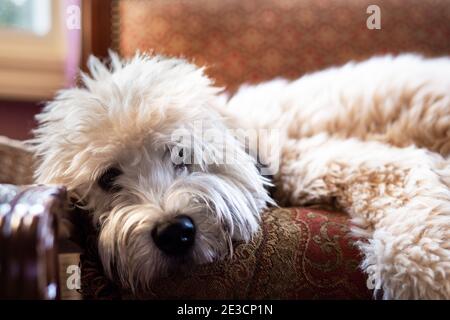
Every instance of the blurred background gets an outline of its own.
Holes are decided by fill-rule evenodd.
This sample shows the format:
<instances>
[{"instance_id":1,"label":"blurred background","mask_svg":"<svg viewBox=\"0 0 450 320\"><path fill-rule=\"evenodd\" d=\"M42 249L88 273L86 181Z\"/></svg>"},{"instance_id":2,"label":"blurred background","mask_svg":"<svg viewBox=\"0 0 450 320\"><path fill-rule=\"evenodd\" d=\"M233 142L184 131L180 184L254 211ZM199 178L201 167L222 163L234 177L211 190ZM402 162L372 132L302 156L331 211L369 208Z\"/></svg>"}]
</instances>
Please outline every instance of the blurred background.
<instances>
[{"instance_id":1,"label":"blurred background","mask_svg":"<svg viewBox=\"0 0 450 320\"><path fill-rule=\"evenodd\" d=\"M254 83L277 77L296 78L306 73L353 60L361 60L376 54L407 52L418 52L428 56L450 55L450 0L208 0L0 0L0 135L18 139L26 139L35 125L34 116L57 90L77 84L77 69L83 69L89 53L105 58L109 47L126 56L133 55L136 50L183 56L200 65L208 65L207 73L216 80L217 84L233 92L241 83ZM373 12L367 10L371 4L380 8L380 29L369 29L366 22Z\"/></svg>"}]
</instances>

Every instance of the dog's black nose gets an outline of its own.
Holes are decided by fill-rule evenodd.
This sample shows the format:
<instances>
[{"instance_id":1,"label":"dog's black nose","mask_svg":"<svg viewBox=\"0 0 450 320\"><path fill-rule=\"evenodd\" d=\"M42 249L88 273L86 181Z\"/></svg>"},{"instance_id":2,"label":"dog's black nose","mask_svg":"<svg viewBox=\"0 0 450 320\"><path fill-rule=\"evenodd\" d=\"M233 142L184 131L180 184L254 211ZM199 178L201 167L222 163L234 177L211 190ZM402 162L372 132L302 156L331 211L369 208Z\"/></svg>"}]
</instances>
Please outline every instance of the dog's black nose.
<instances>
[{"instance_id":1,"label":"dog's black nose","mask_svg":"<svg viewBox=\"0 0 450 320\"><path fill-rule=\"evenodd\" d=\"M171 220L158 225L153 229L152 234L153 239L157 247L168 255L180 255L184 253L193 245L195 238L195 226L193 222L188 216L180 215Z\"/></svg>"}]
</instances>

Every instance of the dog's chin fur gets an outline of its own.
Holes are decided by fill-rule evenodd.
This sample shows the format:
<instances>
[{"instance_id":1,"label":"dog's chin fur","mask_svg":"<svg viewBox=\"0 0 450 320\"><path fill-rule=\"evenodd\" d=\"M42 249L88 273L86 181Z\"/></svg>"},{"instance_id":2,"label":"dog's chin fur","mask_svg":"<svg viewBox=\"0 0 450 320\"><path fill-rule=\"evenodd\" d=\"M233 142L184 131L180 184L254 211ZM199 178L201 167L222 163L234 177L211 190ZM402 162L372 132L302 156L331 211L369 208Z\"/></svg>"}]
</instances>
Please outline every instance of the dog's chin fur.
<instances>
[{"instance_id":1,"label":"dog's chin fur","mask_svg":"<svg viewBox=\"0 0 450 320\"><path fill-rule=\"evenodd\" d=\"M226 129L225 120L219 110L218 89L213 86L202 70L181 59L168 59L161 56L138 55L127 61L120 60L115 54L111 54L111 68L107 67L95 58L89 60L90 76L82 74L83 87L61 91L37 118L39 123L33 142L38 162L36 182L63 184L85 209L92 213L93 223L99 227L99 251L106 273L132 290L145 290L155 278L165 275L168 271L193 263L205 263L224 256L230 251L232 239L248 241L258 229L260 212L271 200L264 187L268 182L257 171L255 161ZM155 225L179 214L187 215L195 222L197 232L194 245L191 251L181 257L173 258L162 253L154 244L151 233ZM178 147L171 137L174 131L181 128L193 136L197 134L191 125L200 121L204 127L219 130L238 159L231 164L225 164L220 155L210 151L221 148L220 142L197 140L188 148L196 160L195 164L179 168L173 165L170 155L172 148ZM110 167L119 168L122 172L115 182L118 191L104 191L98 184L99 177Z\"/></svg>"}]
</instances>

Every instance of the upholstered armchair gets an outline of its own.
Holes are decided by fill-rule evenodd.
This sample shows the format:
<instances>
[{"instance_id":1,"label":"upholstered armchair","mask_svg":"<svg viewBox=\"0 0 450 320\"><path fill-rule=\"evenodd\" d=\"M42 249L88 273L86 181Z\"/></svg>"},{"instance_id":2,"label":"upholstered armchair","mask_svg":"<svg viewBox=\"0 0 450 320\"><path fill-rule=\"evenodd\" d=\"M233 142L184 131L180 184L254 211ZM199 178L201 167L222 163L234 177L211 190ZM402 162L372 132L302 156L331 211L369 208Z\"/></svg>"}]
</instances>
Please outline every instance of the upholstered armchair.
<instances>
[{"instance_id":1,"label":"upholstered armchair","mask_svg":"<svg viewBox=\"0 0 450 320\"><path fill-rule=\"evenodd\" d=\"M78 210L71 204L63 186L32 185L33 158L31 152L20 142L0 137L0 298L47 299L72 298L101 299L127 299L134 298L157 299L173 298L194 299L285 299L340 298L355 299L370 298L371 294L366 285L365 276L357 269L361 258L353 244L355 239L348 236L348 220L345 214L307 208L273 208L264 213L261 231L249 244L236 243L233 256L220 262L198 266L156 281L147 295L135 297L104 276L96 245L97 232L89 222L89 213ZM70 274L66 272L67 241L58 240L58 221L61 215L76 215L76 233L72 239L80 249L81 257L75 252L71 253L80 259L73 261L81 266L81 287L74 296L67 287Z\"/></svg>"},{"instance_id":2,"label":"upholstered armchair","mask_svg":"<svg viewBox=\"0 0 450 320\"><path fill-rule=\"evenodd\" d=\"M233 0L229 1L213 0L184 1L180 0L124 1L108 1L112 12L102 30L112 30L107 38L112 40L103 48L96 47L94 53L103 55L110 46L124 56L131 56L137 50L184 56L201 65L208 65L207 73L227 90L232 92L242 83L257 82L280 76L291 78L329 66L382 53L417 52L427 55L450 54L450 3L445 0L424 1L420 0L382 0L375 3L381 8L381 29L367 29L367 8L374 1L366 0L336 1L332 0ZM273 208L263 213L261 230L249 244L235 243L234 255L223 261L195 267L156 281L148 294L136 298L162 299L169 298L200 299L283 299L369 299L374 296L365 276L359 269L361 257L354 244L358 240L349 236L348 216L331 208L327 211L314 208ZM33 159L31 154L20 142L2 139L0 143L0 182L11 185L0 185L0 297L12 297L59 298L65 289L67 274L55 261L62 258L57 240L48 243L52 250L42 251L41 238L57 239L55 221L61 213L73 210L63 187L41 186L24 187L10 186L32 184ZM124 299L136 297L105 277L98 257L96 245L97 232L88 222L88 212L77 212L83 218L78 225L80 235L76 241L81 249L79 264L81 268L81 295L87 299ZM30 219L42 229L30 229L28 223ZM31 259L36 267L28 268ZM28 248L24 252L17 248Z\"/></svg>"}]
</instances>

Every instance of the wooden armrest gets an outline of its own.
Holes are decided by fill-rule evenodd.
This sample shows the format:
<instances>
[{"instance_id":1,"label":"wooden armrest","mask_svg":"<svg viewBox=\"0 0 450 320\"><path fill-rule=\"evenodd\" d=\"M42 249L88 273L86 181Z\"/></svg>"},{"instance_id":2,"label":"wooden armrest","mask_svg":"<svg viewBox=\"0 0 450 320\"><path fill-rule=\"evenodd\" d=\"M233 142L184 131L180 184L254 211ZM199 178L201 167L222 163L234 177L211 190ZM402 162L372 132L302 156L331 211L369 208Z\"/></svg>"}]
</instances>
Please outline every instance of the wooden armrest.
<instances>
[{"instance_id":1,"label":"wooden armrest","mask_svg":"<svg viewBox=\"0 0 450 320\"><path fill-rule=\"evenodd\" d=\"M61 211L66 210L65 206L67 202L65 188L60 186L47 186L39 185L18 187L18 186L0 184L0 299L58 299L60 295L57 256L57 217Z\"/></svg>"}]
</instances>

